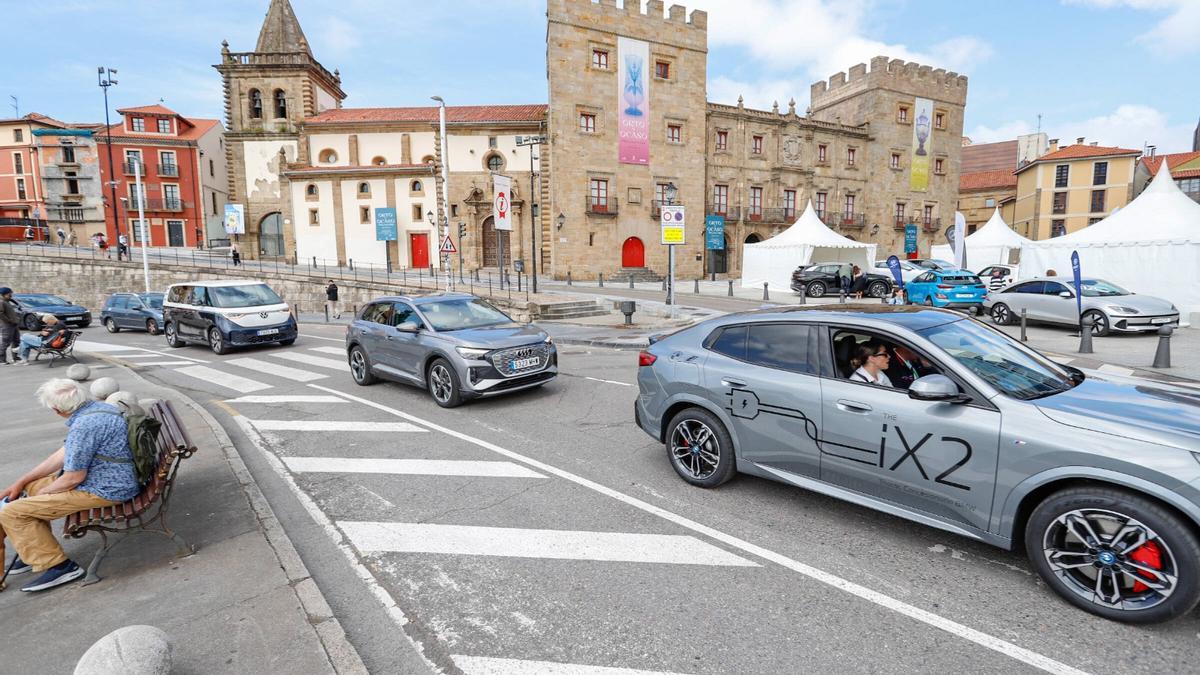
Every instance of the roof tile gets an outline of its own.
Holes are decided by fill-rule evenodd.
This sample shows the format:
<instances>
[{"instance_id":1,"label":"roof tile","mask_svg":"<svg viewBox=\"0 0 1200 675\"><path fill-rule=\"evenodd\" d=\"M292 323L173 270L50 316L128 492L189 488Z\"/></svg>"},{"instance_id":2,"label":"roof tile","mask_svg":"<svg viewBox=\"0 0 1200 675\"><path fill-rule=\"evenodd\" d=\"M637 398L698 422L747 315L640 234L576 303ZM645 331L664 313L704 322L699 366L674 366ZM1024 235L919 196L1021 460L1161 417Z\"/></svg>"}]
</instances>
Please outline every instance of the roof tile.
<instances>
[{"instance_id":1,"label":"roof tile","mask_svg":"<svg viewBox=\"0 0 1200 675\"><path fill-rule=\"evenodd\" d=\"M1162 163L1165 159L1174 177L1185 177L1176 172L1176 167L1196 161L1200 163L1200 151L1195 151L1191 152L1175 153L1158 155L1151 157L1141 157L1141 163L1148 168L1152 176L1157 175ZM1188 169L1179 173L1190 173L1198 169Z\"/></svg>"},{"instance_id":2,"label":"roof tile","mask_svg":"<svg viewBox=\"0 0 1200 675\"><path fill-rule=\"evenodd\" d=\"M1017 178L1011 169L1003 169L960 174L959 192L964 191L992 188L1015 188L1017 184Z\"/></svg>"}]
</instances>

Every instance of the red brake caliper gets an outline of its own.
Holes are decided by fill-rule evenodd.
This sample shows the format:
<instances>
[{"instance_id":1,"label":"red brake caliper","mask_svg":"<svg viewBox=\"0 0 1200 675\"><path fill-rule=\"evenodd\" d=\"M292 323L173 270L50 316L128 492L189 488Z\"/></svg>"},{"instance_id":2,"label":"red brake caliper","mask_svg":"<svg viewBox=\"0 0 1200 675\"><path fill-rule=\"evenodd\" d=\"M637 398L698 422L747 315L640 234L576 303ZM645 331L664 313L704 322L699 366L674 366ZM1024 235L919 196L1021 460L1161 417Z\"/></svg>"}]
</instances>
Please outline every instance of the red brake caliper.
<instances>
[{"instance_id":1,"label":"red brake caliper","mask_svg":"<svg viewBox=\"0 0 1200 675\"><path fill-rule=\"evenodd\" d=\"M1130 555L1130 559L1148 567L1158 570L1162 569L1162 561L1161 550L1155 541L1150 541L1136 549ZM1148 590L1148 586L1140 582L1135 582L1133 586L1132 591L1136 593ZM1143 572L1139 572L1140 575L1152 580L1152 577L1147 573Z\"/></svg>"}]
</instances>

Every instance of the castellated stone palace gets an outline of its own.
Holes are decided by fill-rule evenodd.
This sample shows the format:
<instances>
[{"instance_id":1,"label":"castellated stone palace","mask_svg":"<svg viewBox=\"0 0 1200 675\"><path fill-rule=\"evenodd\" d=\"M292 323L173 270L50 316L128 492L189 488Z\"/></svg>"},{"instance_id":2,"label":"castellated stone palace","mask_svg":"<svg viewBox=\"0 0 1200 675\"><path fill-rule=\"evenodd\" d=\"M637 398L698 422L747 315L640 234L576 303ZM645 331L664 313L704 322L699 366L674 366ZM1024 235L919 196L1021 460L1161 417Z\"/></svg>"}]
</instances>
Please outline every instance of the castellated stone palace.
<instances>
[{"instance_id":1,"label":"castellated stone palace","mask_svg":"<svg viewBox=\"0 0 1200 675\"><path fill-rule=\"evenodd\" d=\"M244 256L414 267L439 267L437 222L447 217L465 269L494 268L519 260L554 278L657 278L667 272L667 251L660 241L660 212L670 193L686 209L686 242L675 250L679 278L740 274L743 245L772 237L795 221L810 202L828 227L850 238L878 243L880 256L905 254L905 235L916 234L916 254L927 255L936 235L952 224L958 190L966 76L881 56L811 85L809 108L799 112L794 99L760 111L736 102L707 102L707 13L659 1L547 0L547 104L449 106L445 157L435 107L347 108L339 71L328 72L314 56L288 0L271 0L254 52L238 52L223 44L218 69L224 82L231 203L244 205L247 232L238 241ZM496 231L493 219L493 178L510 176L513 231ZM380 207L397 210L397 239L376 241L375 215ZM705 250L705 217L720 215L724 221L725 250ZM545 136L545 145L517 145L517 136ZM449 169L448 204L441 199L443 164Z\"/></svg>"}]
</instances>

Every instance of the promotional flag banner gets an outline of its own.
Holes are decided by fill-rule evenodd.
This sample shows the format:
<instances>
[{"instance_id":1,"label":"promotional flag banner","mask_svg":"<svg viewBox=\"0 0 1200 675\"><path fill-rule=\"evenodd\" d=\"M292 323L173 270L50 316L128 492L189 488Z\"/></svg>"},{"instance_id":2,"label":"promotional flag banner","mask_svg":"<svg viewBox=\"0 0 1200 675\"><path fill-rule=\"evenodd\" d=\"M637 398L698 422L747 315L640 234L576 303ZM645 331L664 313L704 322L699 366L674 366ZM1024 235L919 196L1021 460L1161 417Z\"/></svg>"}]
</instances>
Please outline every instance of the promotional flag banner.
<instances>
[{"instance_id":1,"label":"promotional flag banner","mask_svg":"<svg viewBox=\"0 0 1200 675\"><path fill-rule=\"evenodd\" d=\"M1080 259L1077 251L1073 251L1071 255L1071 262L1073 277L1073 282L1077 303L1077 313L1081 321L1082 315L1081 271Z\"/></svg>"},{"instance_id":2,"label":"promotional flag banner","mask_svg":"<svg viewBox=\"0 0 1200 675\"><path fill-rule=\"evenodd\" d=\"M506 176L493 175L493 210L494 226L496 230L512 231L511 197L511 178Z\"/></svg>"},{"instance_id":3,"label":"promotional flag banner","mask_svg":"<svg viewBox=\"0 0 1200 675\"><path fill-rule=\"evenodd\" d=\"M954 225L955 239L953 247L956 266L961 269L967 269L966 234L966 225L965 216L960 212L956 212Z\"/></svg>"},{"instance_id":4,"label":"promotional flag banner","mask_svg":"<svg viewBox=\"0 0 1200 675\"><path fill-rule=\"evenodd\" d=\"M244 206L241 204L226 203L224 211L224 229L227 234L245 234L245 223Z\"/></svg>"},{"instance_id":5,"label":"promotional flag banner","mask_svg":"<svg viewBox=\"0 0 1200 675\"><path fill-rule=\"evenodd\" d=\"M650 130L649 105L649 76L647 71L649 59L649 47L647 42L623 37L618 37L618 61L619 65L617 110L618 114L618 146L620 164L649 165Z\"/></svg>"},{"instance_id":6,"label":"promotional flag banner","mask_svg":"<svg viewBox=\"0 0 1200 675\"><path fill-rule=\"evenodd\" d=\"M886 263L898 287L902 288L904 287L904 283L901 271L900 262L897 256L892 255L887 258Z\"/></svg>"}]
</instances>

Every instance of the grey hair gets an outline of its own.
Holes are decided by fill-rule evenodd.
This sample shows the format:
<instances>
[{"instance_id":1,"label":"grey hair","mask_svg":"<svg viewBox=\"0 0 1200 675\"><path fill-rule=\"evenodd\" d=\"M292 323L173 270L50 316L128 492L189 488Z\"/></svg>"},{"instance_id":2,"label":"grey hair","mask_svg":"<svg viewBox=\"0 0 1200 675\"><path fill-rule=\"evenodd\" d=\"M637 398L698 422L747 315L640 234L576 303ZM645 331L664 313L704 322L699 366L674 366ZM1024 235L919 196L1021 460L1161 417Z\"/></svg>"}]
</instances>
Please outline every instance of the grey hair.
<instances>
[{"instance_id":1,"label":"grey hair","mask_svg":"<svg viewBox=\"0 0 1200 675\"><path fill-rule=\"evenodd\" d=\"M49 380L39 387L37 394L39 402L46 408L62 413L73 413L89 401L89 396L77 382L69 379L58 378Z\"/></svg>"}]
</instances>

